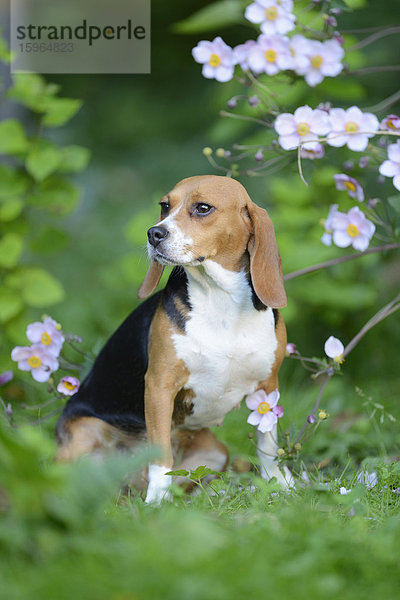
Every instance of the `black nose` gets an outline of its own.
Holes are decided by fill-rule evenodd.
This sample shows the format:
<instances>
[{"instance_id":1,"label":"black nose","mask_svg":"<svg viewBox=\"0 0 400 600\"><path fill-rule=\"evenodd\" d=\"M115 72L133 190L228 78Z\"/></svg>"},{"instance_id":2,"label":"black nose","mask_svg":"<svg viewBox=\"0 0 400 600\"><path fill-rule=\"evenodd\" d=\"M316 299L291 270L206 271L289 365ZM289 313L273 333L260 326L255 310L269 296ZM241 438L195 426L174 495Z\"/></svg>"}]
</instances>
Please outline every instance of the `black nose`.
<instances>
[{"instance_id":1,"label":"black nose","mask_svg":"<svg viewBox=\"0 0 400 600\"><path fill-rule=\"evenodd\" d=\"M169 234L169 232L165 227L159 226L154 226L149 229L147 233L150 244L154 247L155 247L161 242L167 238Z\"/></svg>"}]
</instances>

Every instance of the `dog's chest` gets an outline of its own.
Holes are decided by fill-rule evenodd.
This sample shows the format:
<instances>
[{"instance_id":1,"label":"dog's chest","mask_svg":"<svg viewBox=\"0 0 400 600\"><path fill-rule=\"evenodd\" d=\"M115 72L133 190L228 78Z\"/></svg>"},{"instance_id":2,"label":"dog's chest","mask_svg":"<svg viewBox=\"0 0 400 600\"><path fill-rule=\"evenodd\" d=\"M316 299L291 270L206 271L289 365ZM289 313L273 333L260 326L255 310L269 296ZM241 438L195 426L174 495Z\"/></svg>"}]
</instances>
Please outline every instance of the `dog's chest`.
<instances>
[{"instance_id":1,"label":"dog's chest","mask_svg":"<svg viewBox=\"0 0 400 600\"><path fill-rule=\"evenodd\" d=\"M258 383L268 377L274 362L277 343L275 332L275 321L272 309L257 311L252 305L250 291L248 301L238 303L230 295L216 291L207 295L194 293L191 298L193 308L187 321L185 335L174 335L173 339L177 356L185 362L190 374L186 387L192 391L190 403L191 409L182 426L192 428L203 427L219 424L227 413L239 403L244 396L254 391Z\"/></svg>"}]
</instances>

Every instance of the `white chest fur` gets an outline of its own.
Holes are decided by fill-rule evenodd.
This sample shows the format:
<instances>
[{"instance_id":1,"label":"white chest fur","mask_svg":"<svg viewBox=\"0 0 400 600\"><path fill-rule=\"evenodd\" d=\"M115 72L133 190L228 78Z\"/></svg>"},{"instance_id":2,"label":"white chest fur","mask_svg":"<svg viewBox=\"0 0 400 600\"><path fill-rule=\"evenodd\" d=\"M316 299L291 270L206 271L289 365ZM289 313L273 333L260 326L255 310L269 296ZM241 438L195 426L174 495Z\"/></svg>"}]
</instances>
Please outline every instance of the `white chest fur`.
<instances>
[{"instance_id":1,"label":"white chest fur","mask_svg":"<svg viewBox=\"0 0 400 600\"><path fill-rule=\"evenodd\" d=\"M260 381L268 377L274 362L277 345L274 316L272 309L257 311L253 306L250 289L244 273L232 272L211 261L205 261L204 268L196 267L187 269L189 298L192 308L186 327L185 335L174 334L173 338L177 356L185 362L191 375L185 387L192 390L194 394L192 414L188 415L183 426L190 428L204 427L218 424L229 411L246 395L254 391Z\"/></svg>"}]
</instances>

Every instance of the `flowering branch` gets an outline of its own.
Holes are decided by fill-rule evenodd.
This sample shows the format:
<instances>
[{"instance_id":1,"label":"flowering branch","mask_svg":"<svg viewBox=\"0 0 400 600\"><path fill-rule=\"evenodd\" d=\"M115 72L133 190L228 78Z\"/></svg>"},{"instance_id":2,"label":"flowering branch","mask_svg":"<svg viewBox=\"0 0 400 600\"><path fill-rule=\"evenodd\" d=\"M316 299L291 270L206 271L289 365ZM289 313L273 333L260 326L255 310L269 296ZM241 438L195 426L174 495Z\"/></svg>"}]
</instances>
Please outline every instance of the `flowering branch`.
<instances>
[{"instance_id":1,"label":"flowering branch","mask_svg":"<svg viewBox=\"0 0 400 600\"><path fill-rule=\"evenodd\" d=\"M359 258L372 253L381 252L400 248L400 242L373 247L361 252L347 256L340 257L333 259L308 267L294 271L285 275L283 280L288 281L309 273L336 265L342 263Z\"/></svg>"}]
</instances>

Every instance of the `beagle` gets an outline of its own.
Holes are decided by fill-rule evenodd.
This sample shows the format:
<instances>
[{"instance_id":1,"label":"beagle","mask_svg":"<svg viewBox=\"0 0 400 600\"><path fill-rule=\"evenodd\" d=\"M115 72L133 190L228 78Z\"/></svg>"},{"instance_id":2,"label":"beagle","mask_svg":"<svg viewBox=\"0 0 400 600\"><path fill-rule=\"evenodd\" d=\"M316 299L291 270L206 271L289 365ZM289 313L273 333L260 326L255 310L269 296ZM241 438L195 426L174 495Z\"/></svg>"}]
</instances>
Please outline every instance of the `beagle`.
<instances>
[{"instance_id":1,"label":"beagle","mask_svg":"<svg viewBox=\"0 0 400 600\"><path fill-rule=\"evenodd\" d=\"M280 257L272 223L266 211L252 202L242 185L233 179L220 176L196 176L182 180L161 201L161 215L157 224L148 230L148 251L151 263L138 295L147 300L134 310L104 346L78 392L70 398L57 425L58 455L59 460L73 460L84 454L118 448L132 450L145 442L160 449L161 459L148 467L147 502L158 502L167 495L172 477L165 474L172 469L193 469L202 464L221 472L228 464L228 453L209 428L222 423L226 414L239 404L245 396L261 388L268 394L278 388L278 371L285 355L286 333L284 322L277 309L286 305ZM257 432L257 446L262 478L276 477L285 487L293 483L287 467L281 471L275 461L277 446L275 429L267 433ZM165 289L149 297L158 285L164 266L174 266Z\"/></svg>"}]
</instances>

